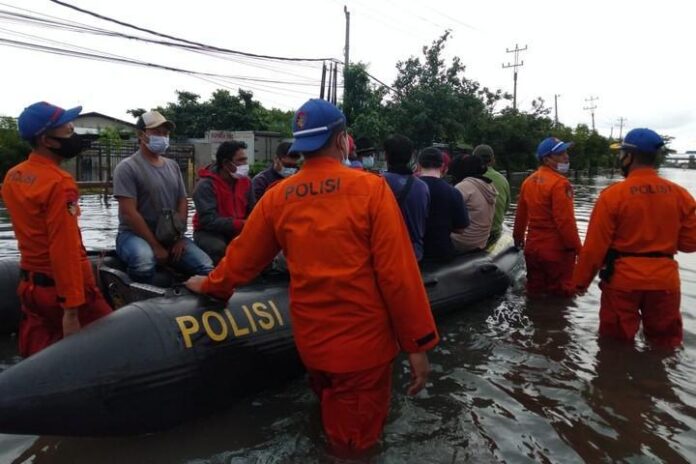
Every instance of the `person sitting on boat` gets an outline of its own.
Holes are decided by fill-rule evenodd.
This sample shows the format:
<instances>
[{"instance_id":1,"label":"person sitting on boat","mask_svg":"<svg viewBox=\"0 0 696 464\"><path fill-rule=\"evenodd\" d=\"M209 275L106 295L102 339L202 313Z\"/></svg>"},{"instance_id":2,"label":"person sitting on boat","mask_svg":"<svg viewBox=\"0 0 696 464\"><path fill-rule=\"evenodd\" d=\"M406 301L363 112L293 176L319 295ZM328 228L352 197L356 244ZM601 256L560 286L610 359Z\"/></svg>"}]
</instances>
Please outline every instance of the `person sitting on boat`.
<instances>
[{"instance_id":1,"label":"person sitting on boat","mask_svg":"<svg viewBox=\"0 0 696 464\"><path fill-rule=\"evenodd\" d=\"M394 193L409 232L416 259L420 261L423 256L423 244L430 202L430 194L427 184L415 176L409 165L414 153L414 146L410 139L402 135L393 135L385 140L384 147L387 166L387 170L384 174L385 179Z\"/></svg>"},{"instance_id":2,"label":"person sitting on boat","mask_svg":"<svg viewBox=\"0 0 696 464\"><path fill-rule=\"evenodd\" d=\"M565 175L569 168L569 157L567 150L573 145L549 136L538 145L537 152L540 167L523 182L518 201L513 233L515 245L524 249L527 272L527 291L530 296L546 295L567 296L572 293L572 277L576 258L581 248L574 211L572 186Z\"/></svg>"},{"instance_id":3,"label":"person sitting on boat","mask_svg":"<svg viewBox=\"0 0 696 464\"><path fill-rule=\"evenodd\" d=\"M210 256L214 263L218 263L224 254L228 243L241 232L247 217L255 204L251 181L248 176L249 166L245 143L238 141L225 141L217 149L215 163L199 170L199 181L192 195L196 211L193 217L194 240L197 245Z\"/></svg>"},{"instance_id":4,"label":"person sitting on boat","mask_svg":"<svg viewBox=\"0 0 696 464\"><path fill-rule=\"evenodd\" d=\"M457 253L450 237L451 233L461 233L470 223L469 216L461 193L441 178L444 161L443 153L435 147L430 147L421 151L418 158L418 162L420 170L420 179L428 185L430 196L430 202L424 238L424 244L423 261L445 262L452 260Z\"/></svg>"},{"instance_id":5,"label":"person sitting on boat","mask_svg":"<svg viewBox=\"0 0 696 464\"><path fill-rule=\"evenodd\" d=\"M495 204L498 193L491 181L483 175L486 171L486 167L480 157L473 155L464 155L456 158L451 163L448 171L452 178L456 188L462 195L469 215L470 223L463 231L452 233L451 238L455 248L459 252L464 253L484 249L489 238L495 212Z\"/></svg>"},{"instance_id":6,"label":"person sitting on boat","mask_svg":"<svg viewBox=\"0 0 696 464\"><path fill-rule=\"evenodd\" d=\"M272 165L257 174L252 181L252 186L254 196L257 202L272 185L296 173L300 167L298 165L301 158L301 153L288 153L291 143L287 142L281 142L276 149L276 155Z\"/></svg>"},{"instance_id":7,"label":"person sitting on boat","mask_svg":"<svg viewBox=\"0 0 696 464\"><path fill-rule=\"evenodd\" d=\"M490 237L488 241L489 244L495 242L502 235L502 227L505 215L510 206L511 194L510 186L508 180L499 172L492 167L495 165L495 157L494 150L488 145L482 144L474 147L473 154L480 157L487 169L483 176L491 180L498 194L496 198L495 207L495 212L491 228Z\"/></svg>"},{"instance_id":8,"label":"person sitting on boat","mask_svg":"<svg viewBox=\"0 0 696 464\"><path fill-rule=\"evenodd\" d=\"M170 265L182 273L206 275L214 266L209 256L190 239L185 236L188 207L187 195L180 169L176 161L163 156L169 145L169 133L176 126L156 111L149 111L139 117L136 126L140 147L134 154L120 162L114 170L113 193L119 204L119 229L116 241L116 254L126 265L129 276L138 282L152 283L157 263Z\"/></svg>"},{"instance_id":9,"label":"person sitting on boat","mask_svg":"<svg viewBox=\"0 0 696 464\"><path fill-rule=\"evenodd\" d=\"M193 277L185 284L193 291L228 299L237 287L253 279L282 248L286 256L290 275L290 306L294 338L299 354L309 373L311 386L320 398L322 423L330 444L338 451L361 451L371 448L379 439L389 411L393 360L400 349L407 351L413 378L407 393L415 394L425 386L429 370L426 352L437 344L439 338L414 254L402 252L412 246L395 197L382 177L342 166L341 161L349 155L345 116L337 107L321 99L311 99L299 108L293 119L294 142L290 152L303 152L305 162L301 171L267 191L250 215L241 234L228 246L225 257L208 277Z\"/></svg>"},{"instance_id":10,"label":"person sitting on boat","mask_svg":"<svg viewBox=\"0 0 696 464\"><path fill-rule=\"evenodd\" d=\"M651 129L639 128L629 131L620 146L621 171L626 180L613 184L602 191L592 211L585 242L579 257L573 280L578 293L584 292L600 269L601 293L599 335L632 343L642 321L644 335L648 342L662 347L677 347L682 343L683 333L680 305L681 300L679 266L674 257L677 251L696 252L696 201L686 189L659 176L655 168L656 160L664 145L662 137Z\"/></svg>"},{"instance_id":11,"label":"person sitting on boat","mask_svg":"<svg viewBox=\"0 0 696 464\"><path fill-rule=\"evenodd\" d=\"M78 188L71 175L58 167L61 163L78 155L83 147L82 139L74 131L73 121L81 111L81 106L67 110L45 102L40 102L26 107L17 120L20 136L31 144L32 150L27 160L8 170L2 186L2 197L8 211L20 252L21 279L18 290L22 314L19 330L19 351L21 356L27 357L76 332L82 327L110 313L111 309L96 284L91 264L87 257L78 223L80 213Z\"/></svg>"}]
</instances>

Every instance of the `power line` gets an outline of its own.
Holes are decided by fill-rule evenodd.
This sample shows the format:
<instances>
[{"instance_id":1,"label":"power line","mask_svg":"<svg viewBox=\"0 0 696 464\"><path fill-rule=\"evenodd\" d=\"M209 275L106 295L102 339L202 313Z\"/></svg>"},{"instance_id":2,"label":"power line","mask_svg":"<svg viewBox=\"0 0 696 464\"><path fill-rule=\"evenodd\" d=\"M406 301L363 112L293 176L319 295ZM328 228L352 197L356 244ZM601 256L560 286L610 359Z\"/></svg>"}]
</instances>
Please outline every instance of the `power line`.
<instances>
[{"instance_id":1,"label":"power line","mask_svg":"<svg viewBox=\"0 0 696 464\"><path fill-rule=\"evenodd\" d=\"M316 62L327 61L338 61L334 58L310 58L284 57L258 54L229 49L206 44L162 33L119 20L88 10L81 8L59 0L50 0L51 2L79 12L88 15L129 28L160 37L169 39L207 49L257 58L285 61L312 61Z\"/></svg>"}]
</instances>

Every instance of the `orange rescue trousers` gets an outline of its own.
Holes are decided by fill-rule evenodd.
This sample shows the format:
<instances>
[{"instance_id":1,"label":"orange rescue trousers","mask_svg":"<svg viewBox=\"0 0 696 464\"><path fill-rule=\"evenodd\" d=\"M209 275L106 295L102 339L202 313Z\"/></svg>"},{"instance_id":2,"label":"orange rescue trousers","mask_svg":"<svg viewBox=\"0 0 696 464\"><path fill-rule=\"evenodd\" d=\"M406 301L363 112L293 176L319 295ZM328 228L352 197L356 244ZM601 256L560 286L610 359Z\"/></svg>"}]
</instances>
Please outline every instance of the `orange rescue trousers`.
<instances>
[{"instance_id":1,"label":"orange rescue trousers","mask_svg":"<svg viewBox=\"0 0 696 464\"><path fill-rule=\"evenodd\" d=\"M599 286L602 290L600 313L600 326L599 331L600 337L609 337L632 342L642 321L644 334L647 341L657 346L670 347L676 347L680 345L683 337L682 320L680 312L680 304L681 294L679 290L674 291L660 290L641 290L627 291L610 288L602 282Z\"/></svg>"},{"instance_id":2,"label":"orange rescue trousers","mask_svg":"<svg viewBox=\"0 0 696 464\"><path fill-rule=\"evenodd\" d=\"M45 283L41 285L37 284L33 273L29 273L19 284L18 293L21 302L22 316L19 329L19 350L21 356L27 357L45 348L63 338L62 321L64 312L58 301L58 297L55 286ZM79 326L83 327L100 318L109 314L113 311L104 298L100 290L94 284L85 284L85 304L78 309Z\"/></svg>"},{"instance_id":3,"label":"orange rescue trousers","mask_svg":"<svg viewBox=\"0 0 696 464\"><path fill-rule=\"evenodd\" d=\"M310 386L320 399L323 429L334 452L344 454L359 453L367 450L378 442L388 415L391 397L392 369L393 361L372 368L348 373L331 373L308 369Z\"/></svg>"},{"instance_id":4,"label":"orange rescue trousers","mask_svg":"<svg viewBox=\"0 0 696 464\"><path fill-rule=\"evenodd\" d=\"M576 255L574 250L552 250L534 247L532 248L525 248L525 259L527 271L527 292L531 297L546 294L557 296L570 296L572 293L572 280Z\"/></svg>"}]
</instances>

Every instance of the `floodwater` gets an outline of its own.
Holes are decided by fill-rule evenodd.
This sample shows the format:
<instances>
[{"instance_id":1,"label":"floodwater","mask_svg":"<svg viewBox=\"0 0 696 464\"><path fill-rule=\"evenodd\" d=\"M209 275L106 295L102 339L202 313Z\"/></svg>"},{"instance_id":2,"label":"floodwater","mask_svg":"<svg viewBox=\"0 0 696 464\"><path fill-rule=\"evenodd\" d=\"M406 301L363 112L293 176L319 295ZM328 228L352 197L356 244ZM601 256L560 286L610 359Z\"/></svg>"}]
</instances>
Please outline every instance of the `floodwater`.
<instances>
[{"instance_id":1,"label":"floodwater","mask_svg":"<svg viewBox=\"0 0 696 464\"><path fill-rule=\"evenodd\" d=\"M395 393L383 443L369 461L376 463L543 462L645 462L696 463L696 321L693 310L696 297L696 255L679 255L683 287L684 347L674 351L652 350L640 338L634 346L597 343L599 291L594 284L586 295L573 301L551 300L528 302L519 285L503 295L480 302L441 322L442 343L431 355L433 373L427 391L412 399L403 393L409 377L404 358L399 358L395 375ZM240 400L235 407L166 432L138 437L97 439L0 435L0 463L313 463L334 462L325 450L316 400L300 378L284 387ZM105 206L97 195L83 197L81 223L86 244L91 248L111 247L117 223L115 205ZM583 235L597 192L617 179L575 177L576 215ZM0 257L17 254L5 212L0 209ZM662 174L696 193L696 171L664 169ZM0 340L0 370L18 361L15 355L15 339Z\"/></svg>"}]
</instances>

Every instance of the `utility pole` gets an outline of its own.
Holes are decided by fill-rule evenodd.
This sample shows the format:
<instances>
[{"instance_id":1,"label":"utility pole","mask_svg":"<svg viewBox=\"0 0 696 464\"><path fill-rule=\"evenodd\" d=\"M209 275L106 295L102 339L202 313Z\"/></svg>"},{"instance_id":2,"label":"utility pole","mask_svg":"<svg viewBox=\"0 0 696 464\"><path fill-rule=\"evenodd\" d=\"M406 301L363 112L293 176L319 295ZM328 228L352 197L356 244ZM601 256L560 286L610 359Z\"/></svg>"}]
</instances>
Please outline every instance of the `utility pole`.
<instances>
[{"instance_id":1,"label":"utility pole","mask_svg":"<svg viewBox=\"0 0 696 464\"><path fill-rule=\"evenodd\" d=\"M516 44L514 49L511 50L506 48L506 53L514 53L514 65L509 62L506 64L502 64L503 69L513 68L514 74L514 80L513 103L513 109L517 109L517 79L518 73L517 68L524 65L524 61L519 61L519 52L527 50L527 45L524 46L524 48L519 48L518 44Z\"/></svg>"},{"instance_id":2,"label":"utility pole","mask_svg":"<svg viewBox=\"0 0 696 464\"><path fill-rule=\"evenodd\" d=\"M554 98L555 120L555 125L557 128L559 124L558 117L558 97L561 95L557 94L554 94Z\"/></svg>"},{"instance_id":3,"label":"utility pole","mask_svg":"<svg viewBox=\"0 0 696 464\"><path fill-rule=\"evenodd\" d=\"M594 103L599 99L598 97L590 96L590 98L584 100L589 103L589 105L585 107L583 107L584 110L588 110L591 112L592 124L592 131L596 133L595 124L595 110L598 106Z\"/></svg>"},{"instance_id":4,"label":"utility pole","mask_svg":"<svg viewBox=\"0 0 696 464\"><path fill-rule=\"evenodd\" d=\"M622 130L625 122L627 122L627 119L623 117L621 117L616 120L619 122L619 140L621 143L622 139Z\"/></svg>"},{"instance_id":5,"label":"utility pole","mask_svg":"<svg viewBox=\"0 0 696 464\"><path fill-rule=\"evenodd\" d=\"M323 62L322 67L321 87L320 94L320 99L324 99L325 97L326 76L327 70L326 64L327 63Z\"/></svg>"},{"instance_id":6,"label":"utility pole","mask_svg":"<svg viewBox=\"0 0 696 464\"><path fill-rule=\"evenodd\" d=\"M343 71L344 77L343 104L345 107L345 96L346 88L345 86L349 63L349 53L350 31L350 13L348 10L346 5L344 5L344 10L346 22L345 31L345 36L344 59L344 66Z\"/></svg>"}]
</instances>

